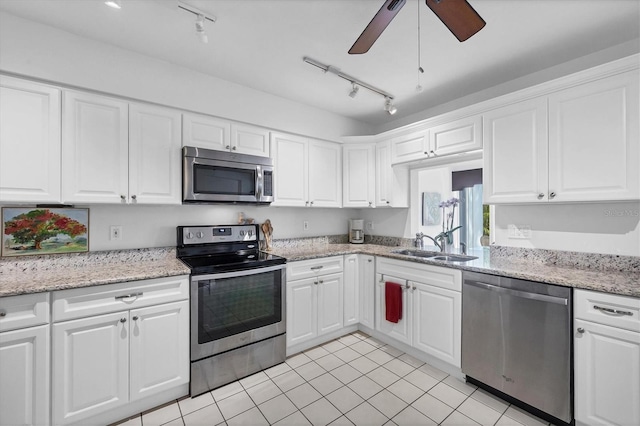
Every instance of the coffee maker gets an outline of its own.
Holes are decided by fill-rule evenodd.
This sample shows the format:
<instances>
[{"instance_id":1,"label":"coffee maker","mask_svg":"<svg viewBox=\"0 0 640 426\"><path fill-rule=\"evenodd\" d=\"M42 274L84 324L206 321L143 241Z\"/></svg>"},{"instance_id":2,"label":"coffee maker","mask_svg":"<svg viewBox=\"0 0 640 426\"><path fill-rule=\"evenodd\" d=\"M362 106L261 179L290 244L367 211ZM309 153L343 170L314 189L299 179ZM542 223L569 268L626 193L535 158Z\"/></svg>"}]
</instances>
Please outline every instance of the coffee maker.
<instances>
[{"instance_id":1,"label":"coffee maker","mask_svg":"<svg viewBox=\"0 0 640 426\"><path fill-rule=\"evenodd\" d=\"M360 219L349 219L349 242L355 244L360 244L364 243L364 220Z\"/></svg>"}]
</instances>

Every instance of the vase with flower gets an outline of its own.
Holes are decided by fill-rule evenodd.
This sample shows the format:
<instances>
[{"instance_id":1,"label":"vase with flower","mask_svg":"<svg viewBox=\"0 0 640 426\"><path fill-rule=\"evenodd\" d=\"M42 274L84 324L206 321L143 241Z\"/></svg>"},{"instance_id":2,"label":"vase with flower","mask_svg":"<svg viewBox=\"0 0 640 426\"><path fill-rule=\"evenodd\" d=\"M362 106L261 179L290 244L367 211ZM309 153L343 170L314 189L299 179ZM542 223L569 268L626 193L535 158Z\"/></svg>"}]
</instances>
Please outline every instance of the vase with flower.
<instances>
[{"instance_id":1,"label":"vase with flower","mask_svg":"<svg viewBox=\"0 0 640 426\"><path fill-rule=\"evenodd\" d=\"M459 226L453 227L454 223L456 206L459 204L459 199L454 197L450 199L442 202L438 205L442 210L443 221L442 226L442 232L435 236L435 240L440 242L441 247L441 251L449 253L453 251L453 232L463 227Z\"/></svg>"}]
</instances>

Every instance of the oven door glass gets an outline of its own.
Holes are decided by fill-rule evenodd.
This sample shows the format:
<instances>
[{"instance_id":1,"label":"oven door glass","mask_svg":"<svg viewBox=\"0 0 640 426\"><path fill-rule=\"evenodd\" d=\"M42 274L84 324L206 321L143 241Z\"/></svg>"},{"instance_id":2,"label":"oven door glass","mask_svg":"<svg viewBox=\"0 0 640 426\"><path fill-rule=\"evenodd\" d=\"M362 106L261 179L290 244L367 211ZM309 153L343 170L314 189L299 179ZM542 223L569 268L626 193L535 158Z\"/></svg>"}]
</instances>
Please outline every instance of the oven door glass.
<instances>
[{"instance_id":1,"label":"oven door glass","mask_svg":"<svg viewBox=\"0 0 640 426\"><path fill-rule=\"evenodd\" d=\"M193 177L194 193L199 194L230 195L235 195L256 196L256 168L225 167L216 165L193 164Z\"/></svg>"},{"instance_id":2,"label":"oven door glass","mask_svg":"<svg viewBox=\"0 0 640 426\"><path fill-rule=\"evenodd\" d=\"M262 327L282 321L282 270L278 270L243 276L198 281L198 344L202 344Z\"/></svg>"}]
</instances>

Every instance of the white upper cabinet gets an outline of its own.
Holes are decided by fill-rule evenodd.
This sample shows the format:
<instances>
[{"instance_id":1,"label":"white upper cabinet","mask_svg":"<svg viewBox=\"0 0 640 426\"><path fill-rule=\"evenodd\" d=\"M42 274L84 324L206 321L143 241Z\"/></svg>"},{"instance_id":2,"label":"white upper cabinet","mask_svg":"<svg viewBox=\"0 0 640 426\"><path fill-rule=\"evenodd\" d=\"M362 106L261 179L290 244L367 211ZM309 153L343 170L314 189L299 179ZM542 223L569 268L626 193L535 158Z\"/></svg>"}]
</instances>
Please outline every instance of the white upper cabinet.
<instances>
[{"instance_id":1,"label":"white upper cabinet","mask_svg":"<svg viewBox=\"0 0 640 426\"><path fill-rule=\"evenodd\" d=\"M637 71L633 71L578 86L552 94L549 98L549 197L556 202L583 201L632 200L640 199L640 169L637 164L640 157L640 142L639 75Z\"/></svg>"},{"instance_id":2,"label":"white upper cabinet","mask_svg":"<svg viewBox=\"0 0 640 426\"><path fill-rule=\"evenodd\" d=\"M229 151L231 147L231 126L230 122L214 117L196 114L186 113L183 116L183 138L182 145L202 148L214 150Z\"/></svg>"},{"instance_id":3,"label":"white upper cabinet","mask_svg":"<svg viewBox=\"0 0 640 426\"><path fill-rule=\"evenodd\" d=\"M430 128L429 133L429 146L430 144L429 156L444 155L462 152L467 152L482 149L482 135L481 131L482 121L480 114L473 116L457 120Z\"/></svg>"},{"instance_id":4,"label":"white upper cabinet","mask_svg":"<svg viewBox=\"0 0 640 426\"><path fill-rule=\"evenodd\" d=\"M128 104L124 101L93 94L65 90L64 97L63 145L62 169L63 202L112 203L126 202L128 194Z\"/></svg>"},{"instance_id":5,"label":"white upper cabinet","mask_svg":"<svg viewBox=\"0 0 640 426\"><path fill-rule=\"evenodd\" d=\"M409 172L407 168L400 166L392 167L391 162L391 143L387 141L376 144L376 160L375 207L409 207Z\"/></svg>"},{"instance_id":6,"label":"white upper cabinet","mask_svg":"<svg viewBox=\"0 0 640 426\"><path fill-rule=\"evenodd\" d=\"M275 202L271 205L278 206L340 207L342 206L342 164L341 145L334 143L310 139L287 134L271 133L271 140L272 154L274 161Z\"/></svg>"},{"instance_id":7,"label":"white upper cabinet","mask_svg":"<svg viewBox=\"0 0 640 426\"><path fill-rule=\"evenodd\" d=\"M93 94L71 91L65 91L64 96L63 155L62 168L63 202L177 204L181 202L180 116L176 111L151 105L129 104L123 101Z\"/></svg>"},{"instance_id":8,"label":"white upper cabinet","mask_svg":"<svg viewBox=\"0 0 640 426\"><path fill-rule=\"evenodd\" d=\"M373 207L376 205L375 200L376 176L376 160L375 162L376 148L374 144L355 144L353 145L343 145L343 207Z\"/></svg>"},{"instance_id":9,"label":"white upper cabinet","mask_svg":"<svg viewBox=\"0 0 640 426\"><path fill-rule=\"evenodd\" d=\"M6 76L0 76L0 202L60 202L61 111L60 90L52 87Z\"/></svg>"},{"instance_id":10,"label":"white upper cabinet","mask_svg":"<svg viewBox=\"0 0 640 426\"><path fill-rule=\"evenodd\" d=\"M484 202L492 204L496 203L533 202L539 199L547 199L548 174L547 169L548 160L547 125L547 106L545 98L537 98L496 109L484 114L483 190Z\"/></svg>"},{"instance_id":11,"label":"white upper cabinet","mask_svg":"<svg viewBox=\"0 0 640 426\"><path fill-rule=\"evenodd\" d=\"M222 151L235 152L266 157L270 157L269 142L269 130L247 124L235 123L215 117L190 113L184 113L183 118L183 138L182 145Z\"/></svg>"},{"instance_id":12,"label":"white upper cabinet","mask_svg":"<svg viewBox=\"0 0 640 426\"><path fill-rule=\"evenodd\" d=\"M391 163L394 164L423 159L428 157L429 149L429 134L428 130L423 130L397 137L391 139Z\"/></svg>"},{"instance_id":13,"label":"white upper cabinet","mask_svg":"<svg viewBox=\"0 0 640 426\"><path fill-rule=\"evenodd\" d=\"M129 108L129 194L132 202L150 204L181 204L181 137L180 133L181 123L181 116L178 111L150 105L136 104L131 104Z\"/></svg>"},{"instance_id":14,"label":"white upper cabinet","mask_svg":"<svg viewBox=\"0 0 640 426\"><path fill-rule=\"evenodd\" d=\"M235 152L265 157L270 157L270 132L267 130L259 127L243 124L234 124L231 125L231 150Z\"/></svg>"},{"instance_id":15,"label":"white upper cabinet","mask_svg":"<svg viewBox=\"0 0 640 426\"><path fill-rule=\"evenodd\" d=\"M640 121L638 72L627 72L558 91L548 96L525 101L493 110L484 115L484 159L483 178L485 203L562 202L623 200L640 200L640 174L637 163L640 153Z\"/></svg>"}]
</instances>

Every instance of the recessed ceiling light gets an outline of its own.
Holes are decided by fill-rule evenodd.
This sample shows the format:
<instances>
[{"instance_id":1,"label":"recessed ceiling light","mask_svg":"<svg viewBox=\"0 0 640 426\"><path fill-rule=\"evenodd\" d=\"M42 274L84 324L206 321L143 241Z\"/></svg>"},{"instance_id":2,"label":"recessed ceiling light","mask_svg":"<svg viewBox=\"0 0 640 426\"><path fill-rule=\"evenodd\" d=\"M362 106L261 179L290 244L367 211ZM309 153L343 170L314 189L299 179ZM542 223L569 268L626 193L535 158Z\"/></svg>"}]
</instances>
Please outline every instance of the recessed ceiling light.
<instances>
[{"instance_id":1,"label":"recessed ceiling light","mask_svg":"<svg viewBox=\"0 0 640 426\"><path fill-rule=\"evenodd\" d=\"M104 2L105 4L106 5L112 8L117 9L121 9L121 4L120 0L108 0Z\"/></svg>"}]
</instances>

